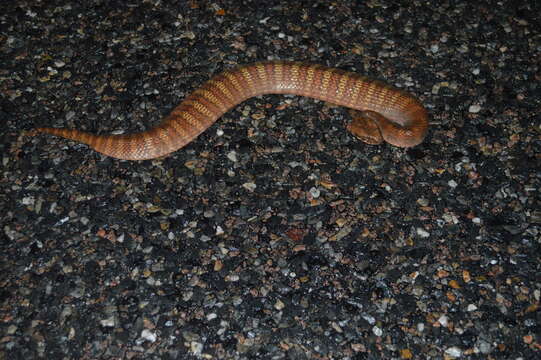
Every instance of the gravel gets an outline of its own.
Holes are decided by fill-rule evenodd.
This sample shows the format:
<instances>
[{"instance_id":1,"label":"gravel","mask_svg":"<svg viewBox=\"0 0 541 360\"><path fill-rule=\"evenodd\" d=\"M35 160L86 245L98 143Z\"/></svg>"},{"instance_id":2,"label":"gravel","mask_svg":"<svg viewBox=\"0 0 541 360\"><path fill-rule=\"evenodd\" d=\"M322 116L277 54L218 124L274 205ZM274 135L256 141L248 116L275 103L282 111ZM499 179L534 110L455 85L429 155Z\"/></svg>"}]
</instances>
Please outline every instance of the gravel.
<instances>
[{"instance_id":1,"label":"gravel","mask_svg":"<svg viewBox=\"0 0 541 360\"><path fill-rule=\"evenodd\" d=\"M534 1L292 1L147 1L115 2L91 0L83 2L17 1L0 4L0 118L2 122L0 192L1 222L0 359L423 359L539 359L541 349L540 282L541 226L540 187L541 121L541 4ZM431 114L431 129L423 145L407 150L386 145L372 146L358 142L343 128L349 119L345 110L298 96L263 96L240 104L189 145L164 159L140 162L119 161L102 156L83 145L48 136L28 137L22 132L36 126L67 126L102 134L139 131L150 128L211 75L235 65L270 59L305 60L351 70L384 80L418 95Z\"/></svg>"}]
</instances>

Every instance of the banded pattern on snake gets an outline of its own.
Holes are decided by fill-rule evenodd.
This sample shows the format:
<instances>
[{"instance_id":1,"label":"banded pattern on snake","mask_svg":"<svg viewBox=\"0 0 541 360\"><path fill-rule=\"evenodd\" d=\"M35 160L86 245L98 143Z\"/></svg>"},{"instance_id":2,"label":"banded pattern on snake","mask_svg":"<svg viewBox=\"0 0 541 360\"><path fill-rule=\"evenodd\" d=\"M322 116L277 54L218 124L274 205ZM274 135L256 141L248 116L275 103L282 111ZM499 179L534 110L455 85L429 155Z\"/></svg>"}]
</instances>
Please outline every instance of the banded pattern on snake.
<instances>
[{"instance_id":1,"label":"banded pattern on snake","mask_svg":"<svg viewBox=\"0 0 541 360\"><path fill-rule=\"evenodd\" d=\"M88 145L98 152L116 158L130 160L143 160L161 157L176 151L190 142L209 127L226 112L250 97L266 94L291 94L305 96L325 101L352 109L353 118L347 129L357 137L370 144L380 143L384 140L393 145L401 147L412 147L422 142L428 130L428 113L417 99L408 93L379 81L362 76L355 73L316 64L309 64L298 62L272 61L240 66L232 70L227 70L209 80L191 94L155 127L143 132L124 135L96 135L73 129L41 127L34 130L38 133L46 133L77 141Z\"/></svg>"}]
</instances>

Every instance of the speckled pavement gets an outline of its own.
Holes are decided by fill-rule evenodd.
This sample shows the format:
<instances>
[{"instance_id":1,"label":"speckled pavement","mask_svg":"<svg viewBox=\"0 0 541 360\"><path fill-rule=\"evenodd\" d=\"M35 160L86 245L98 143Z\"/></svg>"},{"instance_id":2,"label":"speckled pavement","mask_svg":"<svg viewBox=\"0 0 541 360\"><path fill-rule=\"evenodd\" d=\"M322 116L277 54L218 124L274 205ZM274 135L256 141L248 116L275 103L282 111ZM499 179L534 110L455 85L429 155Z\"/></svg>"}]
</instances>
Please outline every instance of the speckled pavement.
<instances>
[{"instance_id":1,"label":"speckled pavement","mask_svg":"<svg viewBox=\"0 0 541 360\"><path fill-rule=\"evenodd\" d=\"M0 102L1 140L0 359L535 359L541 357L540 273L541 211L539 190L541 181L541 3L537 1L230 1L88 1L82 2L44 1L11 1L0 4ZM270 95L251 99L233 109L192 143L164 159L140 162L119 161L101 156L85 146L50 136L27 137L22 132L39 125L78 128L102 134L141 131L154 125L193 90L216 73L239 64L275 59L310 61L349 70L386 81L417 95L431 114L431 128L425 143L411 149L361 144L344 129L350 115L343 109L302 97Z\"/></svg>"}]
</instances>

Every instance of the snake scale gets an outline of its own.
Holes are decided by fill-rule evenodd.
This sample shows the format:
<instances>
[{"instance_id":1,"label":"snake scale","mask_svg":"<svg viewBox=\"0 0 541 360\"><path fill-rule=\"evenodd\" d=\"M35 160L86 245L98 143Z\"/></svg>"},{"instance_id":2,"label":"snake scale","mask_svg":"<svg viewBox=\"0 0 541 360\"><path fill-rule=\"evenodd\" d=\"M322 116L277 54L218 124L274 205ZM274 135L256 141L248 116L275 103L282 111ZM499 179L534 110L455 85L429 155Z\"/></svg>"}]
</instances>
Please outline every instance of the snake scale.
<instances>
[{"instance_id":1,"label":"snake scale","mask_svg":"<svg viewBox=\"0 0 541 360\"><path fill-rule=\"evenodd\" d=\"M209 80L191 94L155 127L140 133L116 135L96 135L73 129L43 127L34 129L34 133L46 133L77 141L88 145L98 152L116 158L130 160L142 160L162 157L181 148L190 142L209 127L226 112L250 97L266 94L294 94L322 100L352 109L352 119L347 129L364 142L375 144L385 141L398 147L412 147L423 141L428 129L428 113L417 99L408 93L379 81L362 76L355 73L316 64L280 61L272 61L240 66L235 69L225 71Z\"/></svg>"}]
</instances>

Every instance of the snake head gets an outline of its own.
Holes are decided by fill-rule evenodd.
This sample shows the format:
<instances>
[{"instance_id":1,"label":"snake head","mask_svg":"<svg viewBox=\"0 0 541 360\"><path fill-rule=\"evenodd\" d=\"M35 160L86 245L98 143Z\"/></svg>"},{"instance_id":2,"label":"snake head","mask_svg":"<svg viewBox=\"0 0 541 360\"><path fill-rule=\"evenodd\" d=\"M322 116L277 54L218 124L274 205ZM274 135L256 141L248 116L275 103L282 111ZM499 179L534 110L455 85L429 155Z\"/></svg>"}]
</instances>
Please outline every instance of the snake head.
<instances>
[{"instance_id":1,"label":"snake head","mask_svg":"<svg viewBox=\"0 0 541 360\"><path fill-rule=\"evenodd\" d=\"M350 114L352 118L350 123L348 124L347 129L349 131L358 139L368 144L373 145L381 144L384 140L378 125L378 118L383 116L379 114L371 111L365 111L349 110Z\"/></svg>"}]
</instances>

